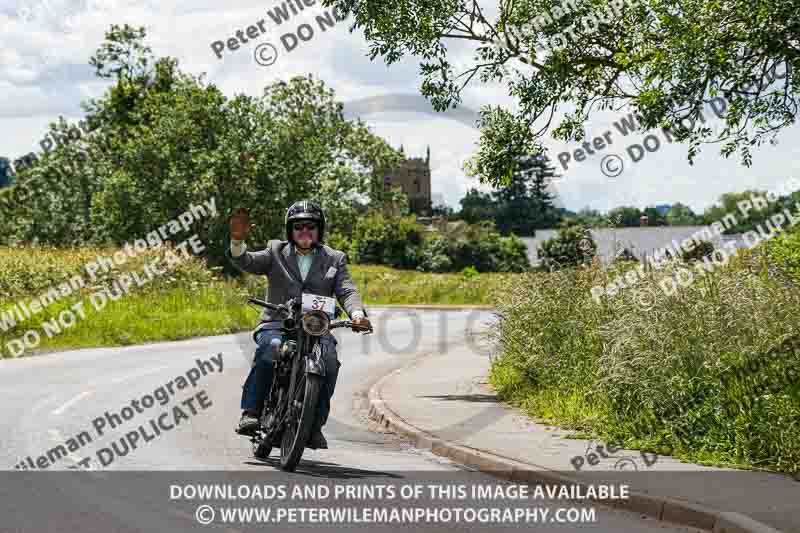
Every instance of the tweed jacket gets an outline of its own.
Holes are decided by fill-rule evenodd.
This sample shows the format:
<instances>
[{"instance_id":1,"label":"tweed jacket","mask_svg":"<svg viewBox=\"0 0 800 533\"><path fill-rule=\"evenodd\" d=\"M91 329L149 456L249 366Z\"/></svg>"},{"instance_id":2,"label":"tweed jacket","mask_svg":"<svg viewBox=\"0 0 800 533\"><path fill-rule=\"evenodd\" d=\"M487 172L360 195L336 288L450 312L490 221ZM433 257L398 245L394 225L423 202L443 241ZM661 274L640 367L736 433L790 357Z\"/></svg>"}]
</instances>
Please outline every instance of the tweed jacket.
<instances>
[{"instance_id":1,"label":"tweed jacket","mask_svg":"<svg viewBox=\"0 0 800 533\"><path fill-rule=\"evenodd\" d=\"M233 257L229 248L225 253L227 258L240 270L248 273L265 275L269 279L265 301L275 304L283 304L291 298L300 297L302 293L309 293L336 298L350 317L357 308L363 310L366 317L367 313L349 272L344 252L339 251L325 245L317 245L311 266L305 280L301 276L294 245L288 241L271 240L264 250L255 252L245 251L240 257ZM261 321L256 331L268 326L281 319L273 311L265 308L262 312Z\"/></svg>"}]
</instances>

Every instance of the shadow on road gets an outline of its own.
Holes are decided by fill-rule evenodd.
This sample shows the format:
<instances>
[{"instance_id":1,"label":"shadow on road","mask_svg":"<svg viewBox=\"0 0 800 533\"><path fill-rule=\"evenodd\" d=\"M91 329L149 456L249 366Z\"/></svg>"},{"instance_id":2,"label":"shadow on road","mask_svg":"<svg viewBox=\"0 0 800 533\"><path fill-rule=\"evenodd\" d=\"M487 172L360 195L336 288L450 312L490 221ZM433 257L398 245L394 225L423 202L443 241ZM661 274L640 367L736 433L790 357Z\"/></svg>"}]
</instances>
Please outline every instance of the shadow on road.
<instances>
[{"instance_id":1,"label":"shadow on road","mask_svg":"<svg viewBox=\"0 0 800 533\"><path fill-rule=\"evenodd\" d=\"M343 466L337 463L328 462L303 459L294 473L311 477L334 479L359 479L376 477L397 479L401 479L404 477L394 473L371 470L367 470ZM278 457L270 457L264 460L251 460L244 463L251 466L270 467L275 469L280 472L280 461Z\"/></svg>"}]
</instances>

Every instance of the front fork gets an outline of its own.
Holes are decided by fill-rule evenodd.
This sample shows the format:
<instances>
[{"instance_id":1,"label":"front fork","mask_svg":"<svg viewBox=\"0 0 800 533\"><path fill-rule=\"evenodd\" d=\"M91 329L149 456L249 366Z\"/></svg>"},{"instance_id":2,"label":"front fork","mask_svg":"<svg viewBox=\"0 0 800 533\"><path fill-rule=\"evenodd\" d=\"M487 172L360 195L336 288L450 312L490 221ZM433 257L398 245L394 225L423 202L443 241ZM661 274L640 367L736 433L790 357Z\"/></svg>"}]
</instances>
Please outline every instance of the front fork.
<instances>
[{"instance_id":1,"label":"front fork","mask_svg":"<svg viewBox=\"0 0 800 533\"><path fill-rule=\"evenodd\" d=\"M314 339L306 337L303 344L311 345L311 349L303 358L303 367L299 366L296 358L297 344L293 341L287 341L277 346L273 345L273 363L274 367L273 380L270 391L270 396L263 410L262 427L267 428L268 416L281 406L285 395L289 391L293 391L292 397L296 396L295 388L300 377L300 372L303 371L307 374L315 374L323 378L326 374L326 368L321 339ZM291 411L298 406L287 405L287 411ZM285 363L294 360L294 364L290 366Z\"/></svg>"}]
</instances>

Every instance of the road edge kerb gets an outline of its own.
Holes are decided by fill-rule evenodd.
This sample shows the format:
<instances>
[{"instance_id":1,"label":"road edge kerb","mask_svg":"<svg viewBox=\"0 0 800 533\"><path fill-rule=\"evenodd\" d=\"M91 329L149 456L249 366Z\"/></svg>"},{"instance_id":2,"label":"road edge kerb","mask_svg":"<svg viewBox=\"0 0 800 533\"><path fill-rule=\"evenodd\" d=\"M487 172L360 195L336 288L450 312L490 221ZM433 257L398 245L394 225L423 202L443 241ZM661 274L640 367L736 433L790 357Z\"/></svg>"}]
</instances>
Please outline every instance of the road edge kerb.
<instances>
[{"instance_id":1,"label":"road edge kerb","mask_svg":"<svg viewBox=\"0 0 800 533\"><path fill-rule=\"evenodd\" d=\"M417 360L387 374L375 382L368 390L366 401L361 403L362 408L368 406L368 418L387 430L407 437L415 447L449 459L457 463L475 468L480 471L504 480L525 483L541 483L560 485L577 485L588 488L588 484L577 479L561 475L545 467L515 460L483 450L456 444L428 433L408 423L388 406L380 394L383 387L390 379L421 362ZM715 533L783 533L742 513L720 511L707 506L691 503L678 499L651 495L631 490L627 501L592 499L597 504L643 514L660 521L696 528Z\"/></svg>"}]
</instances>

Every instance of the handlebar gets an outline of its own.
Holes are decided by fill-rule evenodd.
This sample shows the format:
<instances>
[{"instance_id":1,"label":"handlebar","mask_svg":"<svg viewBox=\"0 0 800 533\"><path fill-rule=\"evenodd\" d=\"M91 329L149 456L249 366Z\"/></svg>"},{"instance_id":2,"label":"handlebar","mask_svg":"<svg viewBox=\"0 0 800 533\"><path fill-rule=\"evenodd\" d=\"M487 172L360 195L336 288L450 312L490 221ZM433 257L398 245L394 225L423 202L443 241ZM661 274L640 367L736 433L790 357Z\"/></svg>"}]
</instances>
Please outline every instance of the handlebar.
<instances>
[{"instance_id":1,"label":"handlebar","mask_svg":"<svg viewBox=\"0 0 800 533\"><path fill-rule=\"evenodd\" d=\"M355 325L353 321L349 320L341 320L332 322L329 328L330 330L341 327L347 327L355 331L359 332L363 332L366 334L370 334L374 332L374 331L371 325L366 327L360 326Z\"/></svg>"},{"instance_id":2,"label":"handlebar","mask_svg":"<svg viewBox=\"0 0 800 533\"><path fill-rule=\"evenodd\" d=\"M329 329L333 329L343 327L347 327L355 331L363 332L366 334L372 334L374 331L371 325L366 327L355 325L353 321L349 320L340 320L338 321L332 321ZM282 304L274 304L255 298L248 298L248 302L289 315L289 310L287 306Z\"/></svg>"},{"instance_id":3,"label":"handlebar","mask_svg":"<svg viewBox=\"0 0 800 533\"><path fill-rule=\"evenodd\" d=\"M289 310L286 305L280 304L282 305L273 304L254 298L249 298L248 302L276 311L288 314Z\"/></svg>"}]
</instances>

